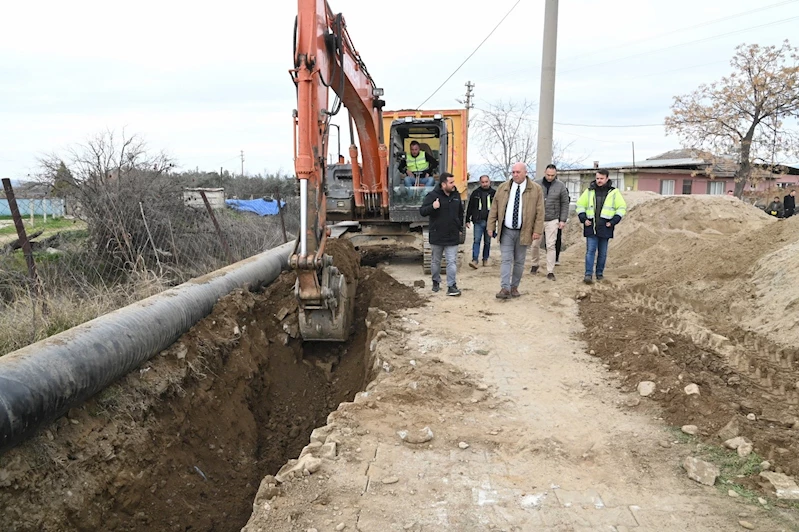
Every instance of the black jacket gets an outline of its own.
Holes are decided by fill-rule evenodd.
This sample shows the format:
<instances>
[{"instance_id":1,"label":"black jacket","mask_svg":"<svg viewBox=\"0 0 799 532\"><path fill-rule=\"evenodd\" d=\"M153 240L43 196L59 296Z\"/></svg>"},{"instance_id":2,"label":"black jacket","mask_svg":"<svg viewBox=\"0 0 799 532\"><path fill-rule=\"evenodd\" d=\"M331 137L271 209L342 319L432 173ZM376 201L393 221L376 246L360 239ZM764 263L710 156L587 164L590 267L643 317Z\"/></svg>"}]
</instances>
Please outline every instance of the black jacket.
<instances>
[{"instance_id":1,"label":"black jacket","mask_svg":"<svg viewBox=\"0 0 799 532\"><path fill-rule=\"evenodd\" d=\"M429 218L429 242L434 245L449 246L460 244L460 234L463 230L464 214L463 204L460 197L460 193L455 188L448 197L442 190L439 183L432 191L427 194L419 210L421 215ZM437 198L441 204L437 210L432 205Z\"/></svg>"},{"instance_id":2,"label":"black jacket","mask_svg":"<svg viewBox=\"0 0 799 532\"><path fill-rule=\"evenodd\" d=\"M490 202L487 200L493 201L496 190L491 187L486 190L481 187L477 187L471 194L466 212L466 223L487 221L490 209Z\"/></svg>"},{"instance_id":3,"label":"black jacket","mask_svg":"<svg viewBox=\"0 0 799 532\"><path fill-rule=\"evenodd\" d=\"M784 196L783 207L786 215L794 213L795 207L795 197L788 194Z\"/></svg>"}]
</instances>

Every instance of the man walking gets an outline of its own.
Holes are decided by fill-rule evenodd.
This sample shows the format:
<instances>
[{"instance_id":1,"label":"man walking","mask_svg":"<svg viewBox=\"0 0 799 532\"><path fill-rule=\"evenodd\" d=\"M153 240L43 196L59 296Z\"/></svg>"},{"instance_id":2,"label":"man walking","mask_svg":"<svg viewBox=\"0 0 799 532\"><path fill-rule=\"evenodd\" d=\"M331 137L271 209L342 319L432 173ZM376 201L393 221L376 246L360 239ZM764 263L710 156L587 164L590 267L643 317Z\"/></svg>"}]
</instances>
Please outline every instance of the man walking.
<instances>
[{"instance_id":1,"label":"man walking","mask_svg":"<svg viewBox=\"0 0 799 532\"><path fill-rule=\"evenodd\" d=\"M440 289L440 274L442 255L446 256L447 296L460 296L461 292L458 288L456 282L457 264L457 252L464 221L464 211L462 201L455 185L453 174L445 172L440 175L439 185L427 194L420 208L420 215L430 218L429 225L429 240L432 250L431 270L432 274L432 291L437 293Z\"/></svg>"},{"instance_id":2,"label":"man walking","mask_svg":"<svg viewBox=\"0 0 799 532\"><path fill-rule=\"evenodd\" d=\"M466 213L466 227L469 228L471 222L474 224L474 241L472 249L472 261L468 264L473 268L477 268L480 251L481 239L483 244L482 261L483 266L486 266L490 251L490 234L486 231L488 217L492 202L496 192L491 186L489 175L482 175L479 179L479 187L474 190L470 197Z\"/></svg>"},{"instance_id":3,"label":"man walking","mask_svg":"<svg viewBox=\"0 0 799 532\"><path fill-rule=\"evenodd\" d=\"M537 274L539 267L539 249L545 245L546 251L547 279L555 281L554 270L557 258L557 244L558 234L565 226L567 220L569 207L569 195L566 185L557 179L557 167L553 164L549 164L546 168L544 178L534 181L541 186L543 191L545 209L544 226L544 239L540 242L535 240L532 245L532 261L531 274Z\"/></svg>"},{"instance_id":4,"label":"man walking","mask_svg":"<svg viewBox=\"0 0 799 532\"><path fill-rule=\"evenodd\" d=\"M595 179L583 193L578 200L576 207L576 212L584 229L587 246L586 250L584 283L589 284L593 283L594 264L596 259L596 281L602 281L604 277L604 270L606 262L609 239L613 238L614 229L626 213L626 203L620 192L609 183L609 171L600 168L595 175Z\"/></svg>"},{"instance_id":5,"label":"man walking","mask_svg":"<svg viewBox=\"0 0 799 532\"><path fill-rule=\"evenodd\" d=\"M541 187L528 178L525 164L520 162L513 165L511 179L498 187L490 210L487 227L494 237L499 239L501 255L501 291L495 295L499 299L507 299L520 296L518 288L524 269L524 264L528 247L535 240L539 239L543 230L544 218L544 205Z\"/></svg>"},{"instance_id":6,"label":"man walking","mask_svg":"<svg viewBox=\"0 0 799 532\"><path fill-rule=\"evenodd\" d=\"M795 197L796 193L794 189L789 194L785 195L783 201L784 217L787 218L793 216L795 209Z\"/></svg>"}]
</instances>

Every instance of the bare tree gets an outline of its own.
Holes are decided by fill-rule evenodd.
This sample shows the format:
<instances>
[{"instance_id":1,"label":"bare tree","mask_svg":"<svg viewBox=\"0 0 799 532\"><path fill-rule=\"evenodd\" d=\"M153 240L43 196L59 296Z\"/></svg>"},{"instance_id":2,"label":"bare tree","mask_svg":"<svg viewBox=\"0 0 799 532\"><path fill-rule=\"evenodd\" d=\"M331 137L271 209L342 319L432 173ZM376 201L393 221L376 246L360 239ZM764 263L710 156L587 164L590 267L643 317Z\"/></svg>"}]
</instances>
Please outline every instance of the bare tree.
<instances>
[{"instance_id":1,"label":"bare tree","mask_svg":"<svg viewBox=\"0 0 799 532\"><path fill-rule=\"evenodd\" d=\"M486 161L488 172L495 176L502 175L507 180L510 176L512 165L517 162L525 162L529 168L534 169L536 165L537 132L534 114L537 105L526 100L520 101L501 101L489 105L488 109L482 109L470 126L475 129L479 152ZM553 144L553 158L551 162L560 168L577 166L588 156L578 156L571 152L573 142L564 144L555 140Z\"/></svg>"},{"instance_id":2,"label":"bare tree","mask_svg":"<svg viewBox=\"0 0 799 532\"><path fill-rule=\"evenodd\" d=\"M511 174L511 166L517 162L525 162L530 168L535 168L536 137L535 122L532 115L537 105L526 100L519 102L511 100L505 101L501 100L485 109L481 109L479 115L474 120L474 127L480 153L485 160L490 173L494 175L502 175L507 179Z\"/></svg>"},{"instance_id":3,"label":"bare tree","mask_svg":"<svg viewBox=\"0 0 799 532\"><path fill-rule=\"evenodd\" d=\"M91 239L98 254L104 254L125 265L129 269L137 267L145 254L149 254L152 246L148 239L142 218L142 206L155 213L183 207L180 183L168 177L168 170L175 166L164 152L154 153L148 151L145 141L138 135L117 134L109 130L89 138L85 143L69 148L63 156L52 154L40 158L40 179L52 183L73 202L78 216L87 222Z\"/></svg>"},{"instance_id":4,"label":"bare tree","mask_svg":"<svg viewBox=\"0 0 799 532\"><path fill-rule=\"evenodd\" d=\"M786 40L781 46L739 45L731 61L734 72L720 81L701 85L693 92L684 96L675 96L671 116L666 118L666 133L676 133L685 147L710 151L716 155L735 154L738 160L735 181L735 195L740 197L747 182L756 183L766 171L773 172L788 157L799 155L799 144L796 131L785 128L785 121L799 117L799 56L796 49Z\"/></svg>"}]
</instances>

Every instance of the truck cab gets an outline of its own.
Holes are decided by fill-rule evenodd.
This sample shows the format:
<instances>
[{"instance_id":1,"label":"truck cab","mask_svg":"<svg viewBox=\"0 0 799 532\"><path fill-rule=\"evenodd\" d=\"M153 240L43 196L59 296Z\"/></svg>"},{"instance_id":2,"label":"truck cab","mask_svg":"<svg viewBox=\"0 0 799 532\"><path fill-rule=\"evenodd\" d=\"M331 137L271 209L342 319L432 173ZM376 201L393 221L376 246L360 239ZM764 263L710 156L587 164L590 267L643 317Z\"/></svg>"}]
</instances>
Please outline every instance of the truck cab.
<instances>
[{"instance_id":1,"label":"truck cab","mask_svg":"<svg viewBox=\"0 0 799 532\"><path fill-rule=\"evenodd\" d=\"M418 118L410 116L393 120L390 125L388 182L390 188L389 195L389 217L391 222L421 222L424 218L418 213L425 196L433 189L441 172L447 171L451 172L448 154L448 127L441 114L430 118ZM419 143L421 151L437 161L437 169L429 172L431 184L424 183L420 172L410 178L402 169L407 167L407 160L411 151L410 144L415 141Z\"/></svg>"}]
</instances>

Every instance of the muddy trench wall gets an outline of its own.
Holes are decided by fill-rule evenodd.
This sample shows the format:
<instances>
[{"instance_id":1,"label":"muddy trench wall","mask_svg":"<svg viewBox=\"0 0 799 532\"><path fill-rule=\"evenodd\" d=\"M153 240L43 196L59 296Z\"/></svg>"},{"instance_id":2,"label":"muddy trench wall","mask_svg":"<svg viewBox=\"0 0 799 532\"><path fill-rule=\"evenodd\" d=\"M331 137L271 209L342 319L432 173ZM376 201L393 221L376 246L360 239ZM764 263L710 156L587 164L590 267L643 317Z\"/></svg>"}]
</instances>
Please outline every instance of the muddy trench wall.
<instances>
[{"instance_id":1,"label":"muddy trench wall","mask_svg":"<svg viewBox=\"0 0 799 532\"><path fill-rule=\"evenodd\" d=\"M299 337L293 274L286 273L260 294L238 291L221 300L211 313L165 352L63 417L28 442L0 456L0 508L4 530L239 530L251 515L253 499L263 476L276 473L287 460L298 456L314 428L325 424L326 416L343 401L349 401L370 381L373 363L369 346L376 334L388 324L383 311L379 320L365 318L371 306L388 310L420 304L417 294L379 270L356 267L350 272L360 277L353 334L347 344L304 344Z\"/></svg>"}]
</instances>

